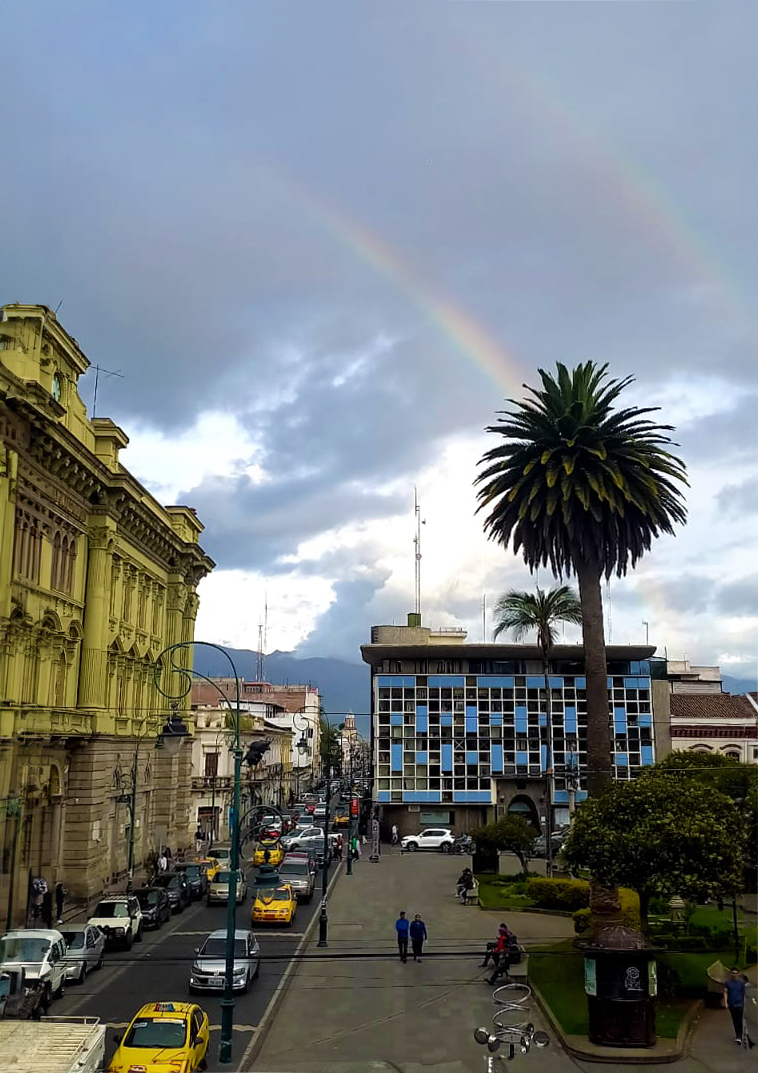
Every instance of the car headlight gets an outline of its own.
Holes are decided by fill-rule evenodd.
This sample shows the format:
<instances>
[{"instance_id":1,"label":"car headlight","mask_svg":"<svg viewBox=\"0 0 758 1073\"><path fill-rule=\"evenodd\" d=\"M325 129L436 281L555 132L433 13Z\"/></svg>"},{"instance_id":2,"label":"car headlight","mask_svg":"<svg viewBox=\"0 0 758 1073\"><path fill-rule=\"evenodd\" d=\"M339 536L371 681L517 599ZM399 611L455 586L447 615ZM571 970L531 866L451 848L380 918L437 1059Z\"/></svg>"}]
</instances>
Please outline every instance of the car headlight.
<instances>
[{"instance_id":1,"label":"car headlight","mask_svg":"<svg viewBox=\"0 0 758 1073\"><path fill-rule=\"evenodd\" d=\"M123 927L117 927L113 929L113 930L116 935L124 935L126 931L127 930Z\"/></svg>"},{"instance_id":2,"label":"car headlight","mask_svg":"<svg viewBox=\"0 0 758 1073\"><path fill-rule=\"evenodd\" d=\"M245 975L246 970L243 966L242 968L235 968L234 971L234 976L236 977L240 977Z\"/></svg>"}]
</instances>

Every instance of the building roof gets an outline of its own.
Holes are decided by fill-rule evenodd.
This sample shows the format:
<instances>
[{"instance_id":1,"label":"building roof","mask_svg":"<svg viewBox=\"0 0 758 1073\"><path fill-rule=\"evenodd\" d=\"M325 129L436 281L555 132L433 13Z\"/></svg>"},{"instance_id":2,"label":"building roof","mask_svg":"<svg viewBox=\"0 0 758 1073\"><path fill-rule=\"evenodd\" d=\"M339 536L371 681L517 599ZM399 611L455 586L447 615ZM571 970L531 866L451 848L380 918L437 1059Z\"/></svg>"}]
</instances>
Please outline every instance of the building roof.
<instances>
[{"instance_id":1,"label":"building roof","mask_svg":"<svg viewBox=\"0 0 758 1073\"><path fill-rule=\"evenodd\" d=\"M719 693L672 693L670 697L671 719L707 719L718 720L727 718L748 720L755 722L757 717L755 709L745 696Z\"/></svg>"},{"instance_id":2,"label":"building roof","mask_svg":"<svg viewBox=\"0 0 758 1073\"><path fill-rule=\"evenodd\" d=\"M467 658L472 659L511 660L515 659L542 660L541 649L535 644L493 643L440 644L396 643L372 643L361 645L361 653L365 662L372 663L388 657L393 658L403 657L433 660L446 658L455 659ZM607 660L647 660L655 654L656 646L644 645L607 645L606 650ZM569 660L578 661L583 660L583 645L557 644L551 648L551 661Z\"/></svg>"}]
</instances>

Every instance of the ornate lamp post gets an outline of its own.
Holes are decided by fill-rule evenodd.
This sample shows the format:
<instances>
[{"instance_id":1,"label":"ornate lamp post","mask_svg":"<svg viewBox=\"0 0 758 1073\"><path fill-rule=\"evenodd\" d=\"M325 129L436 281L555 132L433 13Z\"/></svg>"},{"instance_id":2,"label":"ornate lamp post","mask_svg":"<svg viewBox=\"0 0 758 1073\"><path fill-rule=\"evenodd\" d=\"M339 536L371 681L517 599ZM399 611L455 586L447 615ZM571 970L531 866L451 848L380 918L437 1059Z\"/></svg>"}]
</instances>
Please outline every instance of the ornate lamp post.
<instances>
[{"instance_id":1,"label":"ornate lamp post","mask_svg":"<svg viewBox=\"0 0 758 1073\"><path fill-rule=\"evenodd\" d=\"M234 974L234 949L236 925L236 892L240 845L239 824L242 751L240 736L240 709L239 678L236 667L228 652L220 646L206 641L186 641L169 646L160 653L154 664L154 679L159 692L165 697L177 703L190 694L194 678L199 678L212 685L228 708L234 735L232 750L234 762L233 801L230 824L231 848L227 919L224 996L221 1001L221 1036L218 1061L224 1066L232 1062L232 1039L235 1001L233 988ZM191 653L195 646L210 648L221 653L230 665L235 683L235 706L213 680L174 661L175 653ZM160 683L165 664L169 681L175 682L175 690L169 685L164 689ZM164 743L167 740L164 727Z\"/></svg>"}]
</instances>

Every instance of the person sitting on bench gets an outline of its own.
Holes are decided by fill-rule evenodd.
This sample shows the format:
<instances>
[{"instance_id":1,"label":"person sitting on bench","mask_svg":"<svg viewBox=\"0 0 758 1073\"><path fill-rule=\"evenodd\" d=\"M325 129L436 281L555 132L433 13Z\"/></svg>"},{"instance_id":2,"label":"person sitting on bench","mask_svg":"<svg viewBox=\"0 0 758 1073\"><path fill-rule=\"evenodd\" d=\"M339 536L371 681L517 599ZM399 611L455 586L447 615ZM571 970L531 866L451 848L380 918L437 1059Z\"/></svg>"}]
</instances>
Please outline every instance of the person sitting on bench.
<instances>
[{"instance_id":1,"label":"person sitting on bench","mask_svg":"<svg viewBox=\"0 0 758 1073\"><path fill-rule=\"evenodd\" d=\"M456 894L463 904L466 900L466 892L470 890L474 889L474 878L470 869L465 868L456 883Z\"/></svg>"}]
</instances>

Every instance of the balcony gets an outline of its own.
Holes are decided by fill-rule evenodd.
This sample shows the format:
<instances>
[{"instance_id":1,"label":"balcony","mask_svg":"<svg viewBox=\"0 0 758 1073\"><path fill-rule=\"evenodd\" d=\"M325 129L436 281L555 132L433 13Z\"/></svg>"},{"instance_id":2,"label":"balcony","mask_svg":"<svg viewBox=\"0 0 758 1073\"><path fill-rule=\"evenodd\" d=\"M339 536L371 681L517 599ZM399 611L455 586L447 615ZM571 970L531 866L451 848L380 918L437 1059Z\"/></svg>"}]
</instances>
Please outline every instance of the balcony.
<instances>
[{"instance_id":1,"label":"balcony","mask_svg":"<svg viewBox=\"0 0 758 1073\"><path fill-rule=\"evenodd\" d=\"M191 782L192 790L197 791L213 791L214 787L216 792L218 792L231 789L233 780L231 776L193 776Z\"/></svg>"}]
</instances>

